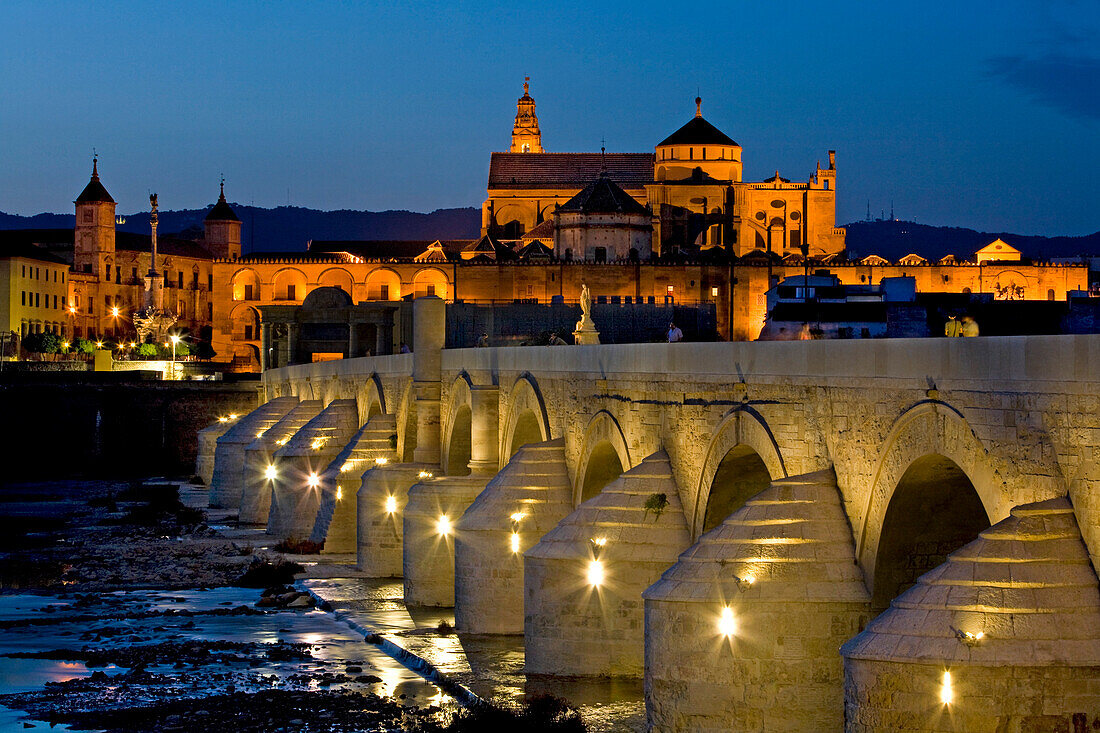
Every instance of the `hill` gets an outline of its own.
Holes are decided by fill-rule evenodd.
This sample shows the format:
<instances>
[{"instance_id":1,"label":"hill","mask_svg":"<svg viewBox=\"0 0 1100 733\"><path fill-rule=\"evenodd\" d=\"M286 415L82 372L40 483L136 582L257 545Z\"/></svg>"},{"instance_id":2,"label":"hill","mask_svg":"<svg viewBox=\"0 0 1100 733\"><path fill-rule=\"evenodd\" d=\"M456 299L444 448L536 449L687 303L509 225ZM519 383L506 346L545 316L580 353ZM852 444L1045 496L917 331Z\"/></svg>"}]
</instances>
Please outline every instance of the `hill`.
<instances>
[{"instance_id":1,"label":"hill","mask_svg":"<svg viewBox=\"0 0 1100 733\"><path fill-rule=\"evenodd\" d=\"M408 240L477 238L480 234L481 212L474 208L442 209L427 213L404 211L323 211L299 207L260 208L234 203L232 207L242 222L242 240L244 252L259 251L304 251L309 240ZM159 212L159 231L165 233L183 233L186 237L189 229L197 236L201 235L203 220L209 208ZM0 229L49 228L69 228L74 227L75 215L45 213L27 217L0 213ZM117 227L121 231L149 234L149 212L125 215L125 223Z\"/></svg>"},{"instance_id":2,"label":"hill","mask_svg":"<svg viewBox=\"0 0 1100 733\"><path fill-rule=\"evenodd\" d=\"M853 222L845 225L849 259L858 259L874 253L894 262L912 252L935 261L951 253L962 259L972 259L975 251L999 237L1023 252L1024 257L1037 260L1086 256L1100 256L1100 232L1080 237L1052 237L1020 235L1004 232L981 232L966 228L929 226L912 222L887 220Z\"/></svg>"}]
</instances>

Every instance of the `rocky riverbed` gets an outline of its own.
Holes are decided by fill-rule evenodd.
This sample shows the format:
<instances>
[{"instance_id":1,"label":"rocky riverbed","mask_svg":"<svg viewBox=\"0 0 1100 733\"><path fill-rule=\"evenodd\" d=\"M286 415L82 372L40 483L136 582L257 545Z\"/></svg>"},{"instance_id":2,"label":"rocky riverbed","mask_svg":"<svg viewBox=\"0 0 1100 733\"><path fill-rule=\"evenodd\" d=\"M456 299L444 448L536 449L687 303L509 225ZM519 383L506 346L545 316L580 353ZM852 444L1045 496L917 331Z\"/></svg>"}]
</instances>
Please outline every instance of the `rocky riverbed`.
<instances>
[{"instance_id":1,"label":"rocky riverbed","mask_svg":"<svg viewBox=\"0 0 1100 733\"><path fill-rule=\"evenodd\" d=\"M312 596L289 584L300 567L275 553L221 536L202 512L184 505L172 484L144 482L61 482L0 488L0 705L26 715L0 714L0 730L45 730L53 726L112 731L282 731L419 731L512 729L582 731L585 726L575 710L553 699L538 699L521 709L482 708L464 711L451 698L325 612L315 608Z\"/></svg>"}]
</instances>

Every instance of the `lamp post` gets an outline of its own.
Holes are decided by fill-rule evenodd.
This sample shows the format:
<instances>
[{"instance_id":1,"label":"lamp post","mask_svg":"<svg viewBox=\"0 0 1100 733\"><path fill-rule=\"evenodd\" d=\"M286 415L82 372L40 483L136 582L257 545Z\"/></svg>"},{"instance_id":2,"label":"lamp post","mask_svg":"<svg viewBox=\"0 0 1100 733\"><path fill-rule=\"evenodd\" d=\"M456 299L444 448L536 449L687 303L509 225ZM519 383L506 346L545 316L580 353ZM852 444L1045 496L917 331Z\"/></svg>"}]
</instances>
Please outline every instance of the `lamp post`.
<instances>
[{"instance_id":1,"label":"lamp post","mask_svg":"<svg viewBox=\"0 0 1100 733\"><path fill-rule=\"evenodd\" d=\"M176 377L175 363L176 353L176 345L180 342L180 338L177 334L173 334L169 336L172 346L172 379L174 380Z\"/></svg>"}]
</instances>

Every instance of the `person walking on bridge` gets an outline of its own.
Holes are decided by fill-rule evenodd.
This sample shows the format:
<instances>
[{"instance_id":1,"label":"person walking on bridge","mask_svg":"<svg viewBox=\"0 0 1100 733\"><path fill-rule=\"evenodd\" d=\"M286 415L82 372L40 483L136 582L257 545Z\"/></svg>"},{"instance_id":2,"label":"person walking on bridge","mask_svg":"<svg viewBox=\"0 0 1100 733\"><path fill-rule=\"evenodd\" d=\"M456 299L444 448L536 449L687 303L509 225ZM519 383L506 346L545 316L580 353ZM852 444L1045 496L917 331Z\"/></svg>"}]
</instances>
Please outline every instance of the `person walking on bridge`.
<instances>
[{"instance_id":1,"label":"person walking on bridge","mask_svg":"<svg viewBox=\"0 0 1100 733\"><path fill-rule=\"evenodd\" d=\"M671 322L667 334L667 339L668 343L676 343L683 340L683 331L673 322Z\"/></svg>"}]
</instances>

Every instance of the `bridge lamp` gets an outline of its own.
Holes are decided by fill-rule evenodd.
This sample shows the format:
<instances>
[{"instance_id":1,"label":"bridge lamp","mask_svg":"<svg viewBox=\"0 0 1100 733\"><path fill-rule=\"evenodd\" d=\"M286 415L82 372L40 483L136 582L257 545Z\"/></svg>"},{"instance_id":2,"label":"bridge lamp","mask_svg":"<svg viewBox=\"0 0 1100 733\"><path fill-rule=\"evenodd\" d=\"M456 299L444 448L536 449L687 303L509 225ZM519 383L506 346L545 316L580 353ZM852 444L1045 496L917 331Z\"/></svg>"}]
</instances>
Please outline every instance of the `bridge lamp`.
<instances>
[{"instance_id":1,"label":"bridge lamp","mask_svg":"<svg viewBox=\"0 0 1100 733\"><path fill-rule=\"evenodd\" d=\"M354 467L354 462L349 460L342 465L340 470L342 474L351 471Z\"/></svg>"},{"instance_id":2,"label":"bridge lamp","mask_svg":"<svg viewBox=\"0 0 1100 733\"><path fill-rule=\"evenodd\" d=\"M119 314L119 308L117 307L112 307L111 312L112 317L118 318Z\"/></svg>"},{"instance_id":3,"label":"bridge lamp","mask_svg":"<svg viewBox=\"0 0 1100 733\"><path fill-rule=\"evenodd\" d=\"M315 472L311 472L307 479L307 484L310 488L314 488L318 487L320 483L320 479L319 475Z\"/></svg>"},{"instance_id":4,"label":"bridge lamp","mask_svg":"<svg viewBox=\"0 0 1100 733\"><path fill-rule=\"evenodd\" d=\"M221 416L217 418L220 423L227 423L229 420L229 418L224 416Z\"/></svg>"},{"instance_id":5,"label":"bridge lamp","mask_svg":"<svg viewBox=\"0 0 1100 733\"><path fill-rule=\"evenodd\" d=\"M263 431L261 431L256 433L256 438L260 438L264 435Z\"/></svg>"},{"instance_id":6,"label":"bridge lamp","mask_svg":"<svg viewBox=\"0 0 1100 733\"><path fill-rule=\"evenodd\" d=\"M97 341L96 343L96 347L98 348L102 348L103 346L103 342L101 341Z\"/></svg>"},{"instance_id":7,"label":"bridge lamp","mask_svg":"<svg viewBox=\"0 0 1100 733\"><path fill-rule=\"evenodd\" d=\"M339 501L342 499L342 488L338 486L336 492L336 500Z\"/></svg>"},{"instance_id":8,"label":"bridge lamp","mask_svg":"<svg viewBox=\"0 0 1100 733\"><path fill-rule=\"evenodd\" d=\"M510 536L510 542L511 552L516 555L520 550L520 536L517 531L513 531Z\"/></svg>"},{"instance_id":9,"label":"bridge lamp","mask_svg":"<svg viewBox=\"0 0 1100 733\"><path fill-rule=\"evenodd\" d=\"M734 576L734 581L736 582L738 589L742 592L747 591L755 581L755 577L751 575L747 575L742 577Z\"/></svg>"},{"instance_id":10,"label":"bridge lamp","mask_svg":"<svg viewBox=\"0 0 1100 733\"><path fill-rule=\"evenodd\" d=\"M396 498L391 495L386 497L385 504L385 509L386 513L390 514L394 514L397 510L397 505Z\"/></svg>"},{"instance_id":11,"label":"bridge lamp","mask_svg":"<svg viewBox=\"0 0 1100 733\"><path fill-rule=\"evenodd\" d=\"M437 522L437 530L440 535L445 536L449 535L452 531L452 523L447 514L445 514L440 516Z\"/></svg>"},{"instance_id":12,"label":"bridge lamp","mask_svg":"<svg viewBox=\"0 0 1100 733\"><path fill-rule=\"evenodd\" d=\"M423 470L418 473L418 478L422 479L429 479L433 478L433 473Z\"/></svg>"},{"instance_id":13,"label":"bridge lamp","mask_svg":"<svg viewBox=\"0 0 1100 733\"><path fill-rule=\"evenodd\" d=\"M268 480L275 480L277 476L277 471L275 465L268 465L265 470L265 478Z\"/></svg>"},{"instance_id":14,"label":"bridge lamp","mask_svg":"<svg viewBox=\"0 0 1100 733\"><path fill-rule=\"evenodd\" d=\"M985 635L984 632L974 632L964 631L957 629L953 629L957 639L968 647L972 648L978 645L983 639Z\"/></svg>"},{"instance_id":15,"label":"bridge lamp","mask_svg":"<svg viewBox=\"0 0 1100 733\"><path fill-rule=\"evenodd\" d=\"M229 420L234 420L238 419L238 415L236 414L232 414L232 413L228 415Z\"/></svg>"},{"instance_id":16,"label":"bridge lamp","mask_svg":"<svg viewBox=\"0 0 1100 733\"><path fill-rule=\"evenodd\" d=\"M325 445L326 439L318 437L320 438L314 438L311 442L311 450L318 450Z\"/></svg>"},{"instance_id":17,"label":"bridge lamp","mask_svg":"<svg viewBox=\"0 0 1100 733\"><path fill-rule=\"evenodd\" d=\"M717 624L719 633L723 636L729 638L736 634L737 627L733 612L731 607L725 606L722 610Z\"/></svg>"},{"instance_id":18,"label":"bridge lamp","mask_svg":"<svg viewBox=\"0 0 1100 733\"><path fill-rule=\"evenodd\" d=\"M383 466L388 463L388 459L384 457L377 457L374 461L377 466Z\"/></svg>"},{"instance_id":19,"label":"bridge lamp","mask_svg":"<svg viewBox=\"0 0 1100 733\"><path fill-rule=\"evenodd\" d=\"M953 701L953 690L952 677L950 671L944 671L940 691L940 700L943 705L950 705Z\"/></svg>"}]
</instances>

